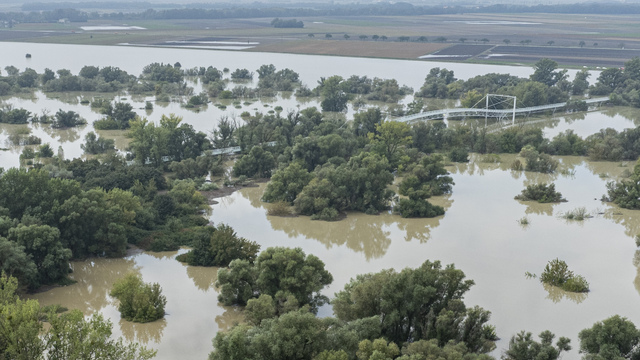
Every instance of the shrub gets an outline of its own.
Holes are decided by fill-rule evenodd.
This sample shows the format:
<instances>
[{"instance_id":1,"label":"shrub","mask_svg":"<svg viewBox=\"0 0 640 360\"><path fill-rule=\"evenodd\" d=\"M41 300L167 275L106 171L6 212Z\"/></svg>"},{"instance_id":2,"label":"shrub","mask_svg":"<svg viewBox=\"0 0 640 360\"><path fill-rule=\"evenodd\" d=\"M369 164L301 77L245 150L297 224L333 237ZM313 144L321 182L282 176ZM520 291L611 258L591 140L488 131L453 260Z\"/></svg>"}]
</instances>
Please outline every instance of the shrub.
<instances>
[{"instance_id":1,"label":"shrub","mask_svg":"<svg viewBox=\"0 0 640 360\"><path fill-rule=\"evenodd\" d=\"M255 259L258 253L260 246L256 243L248 240L237 235L233 228L225 224L219 224L210 236L201 236L196 239L193 244L193 250L180 258L190 265L199 266L228 266L231 261L235 259L239 259L246 260L252 263Z\"/></svg>"},{"instance_id":2,"label":"shrub","mask_svg":"<svg viewBox=\"0 0 640 360\"><path fill-rule=\"evenodd\" d=\"M569 211L568 211L561 215L561 217L567 220L574 220L581 221L585 219L590 217L585 207L580 207L573 210Z\"/></svg>"},{"instance_id":3,"label":"shrub","mask_svg":"<svg viewBox=\"0 0 640 360\"><path fill-rule=\"evenodd\" d=\"M540 277L540 281L547 284L559 287L566 291L575 292L589 292L589 284L581 275L574 275L574 273L568 269L566 262L558 259L549 261Z\"/></svg>"},{"instance_id":4,"label":"shrub","mask_svg":"<svg viewBox=\"0 0 640 360\"><path fill-rule=\"evenodd\" d=\"M110 295L118 299L120 303L118 309L122 317L129 321L138 322L149 322L154 321L163 317L165 313L164 309L166 305L166 297L162 295L162 291L158 283L150 284L144 283L139 275L131 273L115 283L110 293Z\"/></svg>"},{"instance_id":5,"label":"shrub","mask_svg":"<svg viewBox=\"0 0 640 360\"><path fill-rule=\"evenodd\" d=\"M468 156L469 158L469 154L468 151L462 148L455 148L449 153L449 157L450 161L455 162L467 162L469 161Z\"/></svg>"},{"instance_id":6,"label":"shrub","mask_svg":"<svg viewBox=\"0 0 640 360\"><path fill-rule=\"evenodd\" d=\"M523 190L521 194L514 197L514 199L525 201L536 201L540 203L562 202L566 202L567 200L563 198L561 193L555 191L555 184L541 184L529 185Z\"/></svg>"},{"instance_id":7,"label":"shrub","mask_svg":"<svg viewBox=\"0 0 640 360\"><path fill-rule=\"evenodd\" d=\"M434 217L444 215L445 211L441 206L433 205L426 200L417 198L418 199L408 199L404 198L399 201L398 205L393 210L397 212L404 218L423 217Z\"/></svg>"}]
</instances>

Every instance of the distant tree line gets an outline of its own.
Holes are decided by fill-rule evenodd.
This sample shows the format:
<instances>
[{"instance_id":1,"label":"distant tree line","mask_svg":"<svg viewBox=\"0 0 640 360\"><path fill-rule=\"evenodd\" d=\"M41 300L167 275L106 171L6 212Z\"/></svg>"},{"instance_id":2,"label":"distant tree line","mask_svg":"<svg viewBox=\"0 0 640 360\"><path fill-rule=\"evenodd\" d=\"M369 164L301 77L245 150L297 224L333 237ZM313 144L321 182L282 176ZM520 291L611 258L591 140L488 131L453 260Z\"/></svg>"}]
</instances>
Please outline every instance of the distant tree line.
<instances>
[{"instance_id":1,"label":"distant tree line","mask_svg":"<svg viewBox=\"0 0 640 360\"><path fill-rule=\"evenodd\" d=\"M118 3L88 3L26 3L22 5L23 12L9 12L0 14L0 20L19 22L56 22L60 19L65 18L73 22L84 22L90 19L144 20L189 19L261 18L277 18L320 16L404 16L473 13L539 13L582 14L640 14L640 5L619 3L615 4L594 3L545 5L532 6L509 4L500 4L485 6L420 6L404 2L367 4L290 4L254 3L249 7L244 7L233 4L196 4L186 6L182 4ZM130 9L130 12L82 12L73 8L94 9ZM140 13L139 9L148 9Z\"/></svg>"},{"instance_id":2,"label":"distant tree line","mask_svg":"<svg viewBox=\"0 0 640 360\"><path fill-rule=\"evenodd\" d=\"M276 18L271 21L271 25L276 28L303 28L305 24L301 21L297 21L296 19L290 19L288 20Z\"/></svg>"}]
</instances>

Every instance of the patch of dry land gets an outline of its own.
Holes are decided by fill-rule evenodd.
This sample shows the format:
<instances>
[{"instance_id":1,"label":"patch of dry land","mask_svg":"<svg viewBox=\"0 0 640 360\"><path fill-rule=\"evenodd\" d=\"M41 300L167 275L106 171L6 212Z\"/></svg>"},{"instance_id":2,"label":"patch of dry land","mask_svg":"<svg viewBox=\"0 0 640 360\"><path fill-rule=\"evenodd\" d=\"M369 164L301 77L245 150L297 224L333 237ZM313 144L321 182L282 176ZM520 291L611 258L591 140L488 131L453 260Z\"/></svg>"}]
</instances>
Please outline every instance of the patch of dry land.
<instances>
[{"instance_id":1,"label":"patch of dry land","mask_svg":"<svg viewBox=\"0 0 640 360\"><path fill-rule=\"evenodd\" d=\"M268 44L254 48L248 51L288 53L323 55L352 56L407 59L414 59L449 46L448 44L406 42L368 41L315 40L311 40L307 41L302 40Z\"/></svg>"}]
</instances>

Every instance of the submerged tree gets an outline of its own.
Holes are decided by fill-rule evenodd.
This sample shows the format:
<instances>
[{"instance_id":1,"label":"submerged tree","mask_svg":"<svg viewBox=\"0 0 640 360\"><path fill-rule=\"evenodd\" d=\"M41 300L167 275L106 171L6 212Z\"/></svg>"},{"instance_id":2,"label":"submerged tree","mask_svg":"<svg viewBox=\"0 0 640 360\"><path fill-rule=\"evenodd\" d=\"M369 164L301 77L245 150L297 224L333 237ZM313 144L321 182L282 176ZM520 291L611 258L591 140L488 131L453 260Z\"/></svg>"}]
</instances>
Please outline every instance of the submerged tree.
<instances>
[{"instance_id":1,"label":"submerged tree","mask_svg":"<svg viewBox=\"0 0 640 360\"><path fill-rule=\"evenodd\" d=\"M420 162L403 180L400 184L399 189L400 194L409 198L401 198L394 210L401 214L404 217L433 217L445 214L442 207L433 205L426 200L432 196L440 195L451 192L452 188L453 180L445 169L440 155L432 155L423 157Z\"/></svg>"},{"instance_id":2,"label":"submerged tree","mask_svg":"<svg viewBox=\"0 0 640 360\"><path fill-rule=\"evenodd\" d=\"M118 299L120 303L118 309L124 319L135 322L152 322L165 316L166 297L162 295L162 291L158 283L150 284L144 283L139 275L133 274L129 274L122 279L114 283L110 295Z\"/></svg>"}]
</instances>

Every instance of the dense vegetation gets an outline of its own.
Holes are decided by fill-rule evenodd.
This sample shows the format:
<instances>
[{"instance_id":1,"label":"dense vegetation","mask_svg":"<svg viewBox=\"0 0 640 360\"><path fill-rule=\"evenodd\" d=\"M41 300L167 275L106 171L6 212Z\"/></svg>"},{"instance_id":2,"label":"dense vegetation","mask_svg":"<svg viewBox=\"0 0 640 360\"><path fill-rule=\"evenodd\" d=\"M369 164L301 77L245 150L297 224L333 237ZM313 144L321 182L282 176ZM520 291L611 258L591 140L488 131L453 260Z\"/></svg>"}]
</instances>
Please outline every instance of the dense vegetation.
<instances>
[{"instance_id":1,"label":"dense vegetation","mask_svg":"<svg viewBox=\"0 0 640 360\"><path fill-rule=\"evenodd\" d=\"M623 208L634 209L640 209L640 163L638 163L634 166L634 170L629 179L624 179L618 182L611 182L607 183L607 195L603 196L603 200L614 202L614 203Z\"/></svg>"},{"instance_id":2,"label":"dense vegetation","mask_svg":"<svg viewBox=\"0 0 640 360\"><path fill-rule=\"evenodd\" d=\"M167 301L158 283L150 284L144 283L139 275L133 274L128 274L123 278L115 282L111 291L110 295L119 301L118 310L123 318L129 321L145 323L157 320L164 317L165 313L164 309Z\"/></svg>"},{"instance_id":3,"label":"dense vegetation","mask_svg":"<svg viewBox=\"0 0 640 360\"><path fill-rule=\"evenodd\" d=\"M345 359L427 359L432 357L486 359L498 337L489 322L490 312L478 307L468 308L461 300L472 284L459 269L427 261L419 269L389 270L357 276L331 301L337 318L318 318L313 315L329 299L320 292L334 280L320 259L299 249L269 248L258 255L259 245L239 236L227 225L210 226L200 213L206 210L206 199L198 190L210 189L203 177L224 172L224 156L214 157L206 152L212 147L240 146L242 153L234 164L233 174L240 178L271 178L262 199L292 205L297 212L316 219L335 220L349 210L374 214L392 208L405 217L428 217L442 215L445 209L429 204L428 197L451 193L453 184L440 153L447 153L450 161L466 161L468 151L483 153L519 153L529 171L554 172L558 164L549 154L588 155L595 159L632 159L640 154L635 143L640 130L604 131L584 140L569 131L545 140L541 130L518 127L491 134L475 126L448 127L442 122L407 124L383 120L380 109L371 108L358 112L351 123L312 108L286 113L244 115L242 126L223 118L210 139L174 115L163 116L158 125L136 117L129 104L95 100L105 117L96 127L130 129L129 165L111 150L114 145L90 132L82 149L89 153L107 153L98 159L65 161L43 145L38 151L52 159L31 169L9 169L0 176L0 267L27 288L66 282L69 260L95 256L123 256L129 243L153 250L175 249L180 245L190 245L193 249L181 258L191 265L229 267L218 272L219 300L226 305L244 305L248 323L216 336L212 359L245 358ZM458 83L446 69L430 73L421 94L456 93L471 102L483 82L525 93L566 96L551 88L566 86L564 74L548 62L542 62L530 80L499 76ZM345 80L339 77L323 78L315 92L323 97L323 111L342 111L351 95L386 95L391 102L404 91L391 81L356 76ZM146 322L164 315L164 300L157 285L147 285L132 275L114 287L112 294L119 297L123 318ZM199 76L212 92L220 87L223 72L211 67L184 71L177 65L153 63L144 69L142 81L152 83L157 91L174 84L181 94L185 76ZM524 331L513 337L504 358L517 359L546 355L552 359L570 348L565 337L553 344L553 333L542 332L539 343ZM259 88L266 91L286 91L299 87L298 74L289 69L277 70L272 64L258 68ZM588 291L588 282L572 273L562 261L550 262L540 279L570 291ZM612 200L634 207L636 177L609 187ZM522 195L547 201L562 198L552 185L527 188ZM583 351L593 354L605 353L611 345L586 332ZM637 331L622 320L614 325L628 328L633 340L618 347L621 357L632 353L637 345ZM85 67L79 77L87 79L99 78L102 70ZM396 175L403 176L397 187L401 198L394 203L395 193L389 189ZM19 83L34 86L38 80L28 81L32 71L6 77L28 76ZM60 125L71 123L77 118L61 113ZM58 72L58 79L73 76Z\"/></svg>"},{"instance_id":4,"label":"dense vegetation","mask_svg":"<svg viewBox=\"0 0 640 360\"><path fill-rule=\"evenodd\" d=\"M327 302L328 298L318 293L333 281L332 275L324 269L324 263L314 255L307 255L299 248L292 249L277 247L267 249L258 256L254 263L243 259L236 259L231 262L228 269L221 269L218 273L218 279L216 283L220 288L219 301L226 305L238 304L247 306L253 299L264 303L270 299L275 302L275 311L279 313L305 306L311 311L315 313L318 307Z\"/></svg>"},{"instance_id":5,"label":"dense vegetation","mask_svg":"<svg viewBox=\"0 0 640 360\"><path fill-rule=\"evenodd\" d=\"M227 267L234 259L246 260L253 264L259 251L260 246L256 243L241 237L238 237L234 229L224 224L220 224L216 227L210 227L206 228L212 233L209 237L203 236L196 239L192 244L192 250L184 254L177 257L178 260L186 262L190 265L195 266L212 266Z\"/></svg>"},{"instance_id":6,"label":"dense vegetation","mask_svg":"<svg viewBox=\"0 0 640 360\"><path fill-rule=\"evenodd\" d=\"M493 327L487 324L491 313L478 307L466 308L461 300L465 292L473 285L473 281L464 279L464 274L450 265L443 268L439 262L425 262L419 269L405 269L401 272L386 270L376 274L361 275L351 280L332 302L336 318L317 318L302 305L313 304L308 295L332 281L331 275L326 273L327 278L316 285L306 285L300 295L289 298L278 294L284 286L305 284L303 277L315 272L312 268L298 274L288 267L278 271L278 265L297 258L296 263L302 263L301 250L267 249L269 263L260 265L262 253L253 270L245 264L232 262L230 273L221 272L222 284L232 284L227 278L231 276L238 285L235 290L251 289L251 271L258 271L256 284L263 289L260 297L248 300L246 311L252 324L238 325L227 333L218 333L214 341L215 351L209 355L211 359L245 358L250 359L270 358L293 359L330 359L355 358L357 354L358 359L395 358L400 355L400 347L406 344L402 359L418 359L438 353L454 353L470 359L485 358L484 354L494 349L496 337ZM376 352L386 353L389 357L380 357ZM223 286L221 297L227 292ZM287 279L295 274L295 280Z\"/></svg>"},{"instance_id":7,"label":"dense vegetation","mask_svg":"<svg viewBox=\"0 0 640 360\"><path fill-rule=\"evenodd\" d=\"M162 195L157 192L169 186L158 170L141 166L126 166L123 160L112 155L106 161L86 160L61 161L55 157L46 169L8 169L0 178L0 245L4 250L1 265L3 271L18 278L21 286L34 289L41 285L65 282L69 269L68 262L72 259L79 259L89 256L123 256L129 243L152 249L176 249L179 244L191 243L192 239L208 234L203 227L208 223L198 213L207 207L204 197L197 192L196 185L192 180L177 180L170 184L171 188Z\"/></svg>"}]
</instances>

